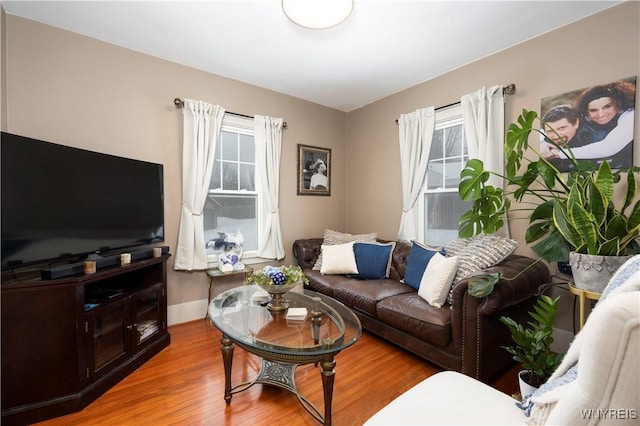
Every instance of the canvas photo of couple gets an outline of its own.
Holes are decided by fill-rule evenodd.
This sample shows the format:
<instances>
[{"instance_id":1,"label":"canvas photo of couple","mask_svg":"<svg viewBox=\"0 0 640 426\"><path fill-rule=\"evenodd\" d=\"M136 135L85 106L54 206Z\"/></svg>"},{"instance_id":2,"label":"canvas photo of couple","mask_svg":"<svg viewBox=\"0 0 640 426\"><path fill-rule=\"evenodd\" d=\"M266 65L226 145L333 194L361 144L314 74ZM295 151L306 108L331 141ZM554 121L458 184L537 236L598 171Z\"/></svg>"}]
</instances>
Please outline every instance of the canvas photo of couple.
<instances>
[{"instance_id":1,"label":"canvas photo of couple","mask_svg":"<svg viewBox=\"0 0 640 426\"><path fill-rule=\"evenodd\" d=\"M633 162L633 145L636 86L636 77L630 77L545 98L541 100L541 114L546 127L544 130L548 138L543 138L540 142L540 155L547 159L560 171L570 171L574 163L570 160L571 152L577 160L590 160L597 164L608 159L613 168L631 167Z\"/></svg>"}]
</instances>

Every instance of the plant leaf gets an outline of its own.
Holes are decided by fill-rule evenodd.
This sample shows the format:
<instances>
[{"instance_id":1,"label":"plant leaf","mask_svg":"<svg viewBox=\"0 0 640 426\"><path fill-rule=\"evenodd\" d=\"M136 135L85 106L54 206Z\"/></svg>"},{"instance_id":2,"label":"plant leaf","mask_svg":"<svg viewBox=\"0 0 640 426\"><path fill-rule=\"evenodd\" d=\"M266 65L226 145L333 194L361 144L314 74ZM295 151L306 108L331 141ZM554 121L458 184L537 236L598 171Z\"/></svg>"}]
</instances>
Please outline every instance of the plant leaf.
<instances>
[{"instance_id":1,"label":"plant leaf","mask_svg":"<svg viewBox=\"0 0 640 426\"><path fill-rule=\"evenodd\" d=\"M532 251L542 259L548 262L568 261L570 249L565 239L558 233L550 233L547 237L531 247Z\"/></svg>"},{"instance_id":2,"label":"plant leaf","mask_svg":"<svg viewBox=\"0 0 640 426\"><path fill-rule=\"evenodd\" d=\"M496 272L494 273L483 273L470 277L468 284L468 293L474 297L481 298L491 294L496 284L502 276L502 272Z\"/></svg>"},{"instance_id":3,"label":"plant leaf","mask_svg":"<svg viewBox=\"0 0 640 426\"><path fill-rule=\"evenodd\" d=\"M596 184L602 194L607 200L611 200L613 197L613 193L614 189L612 172L611 167L609 161L603 161L600 165L599 169L596 176Z\"/></svg>"}]
</instances>

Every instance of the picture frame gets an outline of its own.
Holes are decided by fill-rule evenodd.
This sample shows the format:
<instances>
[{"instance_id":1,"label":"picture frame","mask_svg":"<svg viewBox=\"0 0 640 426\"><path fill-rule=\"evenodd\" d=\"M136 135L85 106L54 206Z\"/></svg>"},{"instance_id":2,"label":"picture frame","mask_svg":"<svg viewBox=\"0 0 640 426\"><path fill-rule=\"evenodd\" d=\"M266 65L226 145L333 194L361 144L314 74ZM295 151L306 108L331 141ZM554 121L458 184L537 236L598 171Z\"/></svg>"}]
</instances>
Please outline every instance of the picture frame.
<instances>
[{"instance_id":1,"label":"picture frame","mask_svg":"<svg viewBox=\"0 0 640 426\"><path fill-rule=\"evenodd\" d=\"M300 144L298 144L297 175L297 195L306 195L331 196L331 149Z\"/></svg>"},{"instance_id":2,"label":"picture frame","mask_svg":"<svg viewBox=\"0 0 640 426\"><path fill-rule=\"evenodd\" d=\"M539 149L542 156L561 172L568 172L575 168L573 162L559 154L562 148L569 147L577 160L593 162L596 168L604 161L608 161L613 170L633 166L633 161L636 84L636 75L619 80L615 80L546 97L541 99L541 117L546 125L546 132L552 140L541 140Z\"/></svg>"}]
</instances>

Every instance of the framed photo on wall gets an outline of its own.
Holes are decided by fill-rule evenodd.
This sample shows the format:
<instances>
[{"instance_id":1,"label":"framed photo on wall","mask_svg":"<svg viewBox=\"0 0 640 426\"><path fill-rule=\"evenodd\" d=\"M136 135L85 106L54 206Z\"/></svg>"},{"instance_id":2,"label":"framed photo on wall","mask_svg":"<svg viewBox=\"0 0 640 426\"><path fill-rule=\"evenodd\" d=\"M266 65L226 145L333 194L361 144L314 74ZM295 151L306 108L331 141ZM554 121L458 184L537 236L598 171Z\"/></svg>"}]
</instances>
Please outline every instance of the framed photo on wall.
<instances>
[{"instance_id":1,"label":"framed photo on wall","mask_svg":"<svg viewBox=\"0 0 640 426\"><path fill-rule=\"evenodd\" d=\"M298 188L297 195L313 195L330 196L331 192L331 150L324 148L298 144L297 177Z\"/></svg>"},{"instance_id":2,"label":"framed photo on wall","mask_svg":"<svg viewBox=\"0 0 640 426\"><path fill-rule=\"evenodd\" d=\"M546 125L546 132L550 140L540 140L540 154L551 162L550 163L563 172L573 169L574 165L562 148L569 147L577 160L594 162L596 166L607 159L613 169L633 166L635 97L636 93L636 76L618 80L579 89L541 99L541 116Z\"/></svg>"}]
</instances>

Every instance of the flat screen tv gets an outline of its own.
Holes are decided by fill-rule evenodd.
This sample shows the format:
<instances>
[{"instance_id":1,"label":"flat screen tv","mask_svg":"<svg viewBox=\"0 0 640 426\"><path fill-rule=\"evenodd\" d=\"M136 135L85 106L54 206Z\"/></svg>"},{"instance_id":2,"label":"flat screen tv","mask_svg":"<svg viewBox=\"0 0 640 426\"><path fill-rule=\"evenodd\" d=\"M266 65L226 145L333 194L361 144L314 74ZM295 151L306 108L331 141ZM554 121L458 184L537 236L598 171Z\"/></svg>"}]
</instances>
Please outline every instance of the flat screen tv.
<instances>
[{"instance_id":1,"label":"flat screen tv","mask_svg":"<svg viewBox=\"0 0 640 426\"><path fill-rule=\"evenodd\" d=\"M120 249L146 245L164 240L163 165L120 157L66 146L2 132L1 137L1 259L3 271L39 263L51 266L66 262L76 262L93 253L104 254Z\"/></svg>"}]
</instances>

